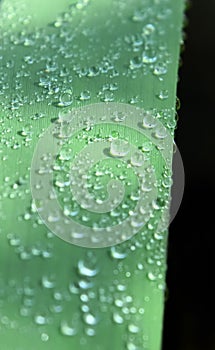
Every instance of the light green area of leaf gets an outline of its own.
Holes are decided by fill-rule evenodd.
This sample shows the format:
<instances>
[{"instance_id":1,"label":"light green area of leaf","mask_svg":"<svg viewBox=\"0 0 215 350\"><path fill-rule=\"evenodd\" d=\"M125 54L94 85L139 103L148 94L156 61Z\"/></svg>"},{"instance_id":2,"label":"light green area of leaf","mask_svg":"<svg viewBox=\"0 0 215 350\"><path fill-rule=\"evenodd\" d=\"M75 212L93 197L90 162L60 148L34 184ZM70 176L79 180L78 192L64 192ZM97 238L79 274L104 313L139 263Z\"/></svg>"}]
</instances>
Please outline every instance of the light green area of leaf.
<instances>
[{"instance_id":1,"label":"light green area of leaf","mask_svg":"<svg viewBox=\"0 0 215 350\"><path fill-rule=\"evenodd\" d=\"M118 102L127 103L151 111L172 134L175 127L175 109L176 87L184 1L164 0L81 0L77 1L61 0L5 0L0 2L0 60L0 108L0 158L1 162L0 185L0 219L0 337L2 350L71 349L103 350L116 349L137 349L160 350L161 343L164 300L166 248L167 231L156 235L156 221L153 217L149 225L131 239L113 248L89 249L73 246L54 236L42 222L36 211L30 190L30 169L32 157L39 137L59 115L75 108L100 102ZM62 206L65 192L57 190ZM163 167L158 165L159 177L163 176ZM161 196L164 201L169 191L168 187ZM113 131L120 133L120 125Z\"/></svg>"}]
</instances>

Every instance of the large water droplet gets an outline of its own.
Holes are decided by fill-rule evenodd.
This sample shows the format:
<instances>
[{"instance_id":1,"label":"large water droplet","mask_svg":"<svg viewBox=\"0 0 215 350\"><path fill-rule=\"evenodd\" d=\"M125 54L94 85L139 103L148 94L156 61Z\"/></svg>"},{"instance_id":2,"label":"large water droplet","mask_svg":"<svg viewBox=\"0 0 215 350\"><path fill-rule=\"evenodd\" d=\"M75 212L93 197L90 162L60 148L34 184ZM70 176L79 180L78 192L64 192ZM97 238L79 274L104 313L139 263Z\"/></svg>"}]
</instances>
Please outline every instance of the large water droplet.
<instances>
[{"instance_id":1,"label":"large water droplet","mask_svg":"<svg viewBox=\"0 0 215 350\"><path fill-rule=\"evenodd\" d=\"M111 142L110 153L112 156L117 157L123 157L129 153L130 149L129 143L123 140L119 139L116 139Z\"/></svg>"}]
</instances>

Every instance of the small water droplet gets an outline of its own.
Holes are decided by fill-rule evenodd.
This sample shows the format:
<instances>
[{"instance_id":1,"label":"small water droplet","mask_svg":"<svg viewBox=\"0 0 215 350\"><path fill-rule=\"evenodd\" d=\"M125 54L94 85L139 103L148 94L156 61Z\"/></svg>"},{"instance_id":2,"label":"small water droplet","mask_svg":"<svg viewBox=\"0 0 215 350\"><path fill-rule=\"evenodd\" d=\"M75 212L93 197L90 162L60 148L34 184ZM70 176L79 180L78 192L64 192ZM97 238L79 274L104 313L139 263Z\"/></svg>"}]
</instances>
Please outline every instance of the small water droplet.
<instances>
[{"instance_id":1,"label":"small water droplet","mask_svg":"<svg viewBox=\"0 0 215 350\"><path fill-rule=\"evenodd\" d=\"M87 266L87 263L82 260L79 260L78 263L78 270L79 274L84 276L91 277L96 276L98 272L98 268L94 266L94 268L91 266L94 265L94 264L91 265L89 261L89 266Z\"/></svg>"},{"instance_id":2,"label":"small water droplet","mask_svg":"<svg viewBox=\"0 0 215 350\"><path fill-rule=\"evenodd\" d=\"M43 342L47 342L49 339L49 335L46 333L42 333L41 335L41 339Z\"/></svg>"},{"instance_id":3,"label":"small water droplet","mask_svg":"<svg viewBox=\"0 0 215 350\"><path fill-rule=\"evenodd\" d=\"M83 101L88 100L91 98L91 95L89 90L85 90L83 91L82 91L80 95L79 100Z\"/></svg>"},{"instance_id":4,"label":"small water droplet","mask_svg":"<svg viewBox=\"0 0 215 350\"><path fill-rule=\"evenodd\" d=\"M147 48L143 51L142 56L142 62L146 64L151 64L156 62L157 60L157 55L156 51L152 48Z\"/></svg>"},{"instance_id":5,"label":"small water droplet","mask_svg":"<svg viewBox=\"0 0 215 350\"><path fill-rule=\"evenodd\" d=\"M142 60L138 57L137 56L135 57L134 58L130 60L129 68L132 70L140 68L142 65Z\"/></svg>"},{"instance_id":6,"label":"small water droplet","mask_svg":"<svg viewBox=\"0 0 215 350\"><path fill-rule=\"evenodd\" d=\"M118 247L112 246L110 249L110 253L112 258L122 260L120 259L124 259L127 255L127 253L123 250Z\"/></svg>"},{"instance_id":7,"label":"small water droplet","mask_svg":"<svg viewBox=\"0 0 215 350\"><path fill-rule=\"evenodd\" d=\"M69 325L67 321L62 321L60 325L60 331L62 335L69 336L74 336L77 332L77 330L73 327L70 325Z\"/></svg>"},{"instance_id":8,"label":"small water droplet","mask_svg":"<svg viewBox=\"0 0 215 350\"><path fill-rule=\"evenodd\" d=\"M153 129L156 125L157 124L155 118L149 114L146 114L143 119L143 127L147 129Z\"/></svg>"},{"instance_id":9,"label":"small water droplet","mask_svg":"<svg viewBox=\"0 0 215 350\"><path fill-rule=\"evenodd\" d=\"M143 165L145 160L146 160L146 158L144 154L142 153L144 152L138 151L134 152L131 156L131 164L134 166L138 166L138 167Z\"/></svg>"},{"instance_id":10,"label":"small water droplet","mask_svg":"<svg viewBox=\"0 0 215 350\"><path fill-rule=\"evenodd\" d=\"M90 336L94 336L96 334L95 329L91 328L86 328L85 331L86 335Z\"/></svg>"},{"instance_id":11,"label":"small water droplet","mask_svg":"<svg viewBox=\"0 0 215 350\"><path fill-rule=\"evenodd\" d=\"M155 32L155 26L153 24L149 23L150 24L146 24L143 28L142 31L143 35L148 36Z\"/></svg>"},{"instance_id":12,"label":"small water droplet","mask_svg":"<svg viewBox=\"0 0 215 350\"><path fill-rule=\"evenodd\" d=\"M70 106L73 102L73 100L72 89L68 90L67 90L60 95L59 101L57 105L60 107L65 107Z\"/></svg>"},{"instance_id":13,"label":"small water droplet","mask_svg":"<svg viewBox=\"0 0 215 350\"><path fill-rule=\"evenodd\" d=\"M154 75L158 76L165 75L167 72L167 67L166 63L159 63L155 65L153 72Z\"/></svg>"},{"instance_id":14,"label":"small water droplet","mask_svg":"<svg viewBox=\"0 0 215 350\"><path fill-rule=\"evenodd\" d=\"M167 137L167 130L163 127L162 126L160 127L158 126L155 131L155 132L154 136L158 139L163 139Z\"/></svg>"},{"instance_id":15,"label":"small water droplet","mask_svg":"<svg viewBox=\"0 0 215 350\"><path fill-rule=\"evenodd\" d=\"M168 95L168 90L161 90L158 95L158 98L161 100L166 100L168 98L169 94Z\"/></svg>"},{"instance_id":16,"label":"small water droplet","mask_svg":"<svg viewBox=\"0 0 215 350\"><path fill-rule=\"evenodd\" d=\"M96 325L98 321L94 315L90 313L85 313L83 319L84 317L84 322L89 325Z\"/></svg>"},{"instance_id":17,"label":"small water droplet","mask_svg":"<svg viewBox=\"0 0 215 350\"><path fill-rule=\"evenodd\" d=\"M139 329L136 325L132 324L129 324L128 328L129 332L134 334L138 333Z\"/></svg>"},{"instance_id":18,"label":"small water droplet","mask_svg":"<svg viewBox=\"0 0 215 350\"><path fill-rule=\"evenodd\" d=\"M55 284L55 276L53 275L51 276L43 276L42 279L42 286L45 288L49 289L54 288Z\"/></svg>"},{"instance_id":19,"label":"small water droplet","mask_svg":"<svg viewBox=\"0 0 215 350\"><path fill-rule=\"evenodd\" d=\"M43 325L47 323L47 318L43 315L39 314L35 316L34 319L35 323L38 325Z\"/></svg>"},{"instance_id":20,"label":"small water droplet","mask_svg":"<svg viewBox=\"0 0 215 350\"><path fill-rule=\"evenodd\" d=\"M122 324L124 321L123 317L119 314L119 313L115 312L113 314L113 321L118 324Z\"/></svg>"},{"instance_id":21,"label":"small water droplet","mask_svg":"<svg viewBox=\"0 0 215 350\"><path fill-rule=\"evenodd\" d=\"M149 280L151 281L155 281L156 280L156 276L151 272L149 272L148 275Z\"/></svg>"}]
</instances>

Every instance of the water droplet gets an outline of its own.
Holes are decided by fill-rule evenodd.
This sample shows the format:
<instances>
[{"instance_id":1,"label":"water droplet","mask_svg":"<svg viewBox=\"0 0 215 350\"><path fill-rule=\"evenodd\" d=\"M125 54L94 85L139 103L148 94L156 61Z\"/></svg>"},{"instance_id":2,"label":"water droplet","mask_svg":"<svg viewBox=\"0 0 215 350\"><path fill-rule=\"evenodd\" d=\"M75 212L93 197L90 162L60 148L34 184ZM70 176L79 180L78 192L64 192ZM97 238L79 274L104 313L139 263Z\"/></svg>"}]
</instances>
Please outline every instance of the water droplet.
<instances>
[{"instance_id":1,"label":"water droplet","mask_svg":"<svg viewBox=\"0 0 215 350\"><path fill-rule=\"evenodd\" d=\"M84 312L89 312L89 306L85 304L81 306L81 310Z\"/></svg>"},{"instance_id":2,"label":"water droplet","mask_svg":"<svg viewBox=\"0 0 215 350\"><path fill-rule=\"evenodd\" d=\"M128 329L130 333L134 333L134 334L138 333L139 329L136 325L133 324L129 324Z\"/></svg>"},{"instance_id":3,"label":"water droplet","mask_svg":"<svg viewBox=\"0 0 215 350\"><path fill-rule=\"evenodd\" d=\"M122 324L124 321L123 317L119 314L119 313L115 312L113 314L113 321L118 324Z\"/></svg>"},{"instance_id":4,"label":"water droplet","mask_svg":"<svg viewBox=\"0 0 215 350\"><path fill-rule=\"evenodd\" d=\"M146 114L143 119L143 127L147 129L153 129L156 125L157 124L155 118L149 114Z\"/></svg>"},{"instance_id":5,"label":"water droplet","mask_svg":"<svg viewBox=\"0 0 215 350\"><path fill-rule=\"evenodd\" d=\"M127 253L123 250L125 249L121 249L118 247L112 246L110 249L110 253L112 258L122 260L120 259L124 259L127 255Z\"/></svg>"},{"instance_id":6,"label":"water droplet","mask_svg":"<svg viewBox=\"0 0 215 350\"><path fill-rule=\"evenodd\" d=\"M129 143L123 140L119 139L116 139L111 142L110 150L110 154L115 157L123 157L128 154L130 150L130 146Z\"/></svg>"},{"instance_id":7,"label":"water droplet","mask_svg":"<svg viewBox=\"0 0 215 350\"><path fill-rule=\"evenodd\" d=\"M120 291L125 291L126 289L126 285L120 284L117 285L117 290Z\"/></svg>"},{"instance_id":8,"label":"water droplet","mask_svg":"<svg viewBox=\"0 0 215 350\"><path fill-rule=\"evenodd\" d=\"M85 90L83 91L82 91L80 95L79 100L83 101L88 100L91 98L91 95L89 90Z\"/></svg>"},{"instance_id":9,"label":"water droplet","mask_svg":"<svg viewBox=\"0 0 215 350\"><path fill-rule=\"evenodd\" d=\"M131 156L131 164L134 166L138 166L138 167L143 165L145 160L146 160L146 158L144 154L142 153L144 152L138 151L134 152Z\"/></svg>"},{"instance_id":10,"label":"water droplet","mask_svg":"<svg viewBox=\"0 0 215 350\"><path fill-rule=\"evenodd\" d=\"M158 98L161 100L166 100L168 98L169 94L168 95L168 90L161 90L158 95Z\"/></svg>"},{"instance_id":11,"label":"water droplet","mask_svg":"<svg viewBox=\"0 0 215 350\"><path fill-rule=\"evenodd\" d=\"M74 336L77 332L77 330L73 327L69 325L67 321L62 321L60 325L60 331L62 335L69 336Z\"/></svg>"},{"instance_id":12,"label":"water droplet","mask_svg":"<svg viewBox=\"0 0 215 350\"><path fill-rule=\"evenodd\" d=\"M50 311L57 314L57 313L61 313L63 309L62 305L51 305L50 307Z\"/></svg>"},{"instance_id":13,"label":"water droplet","mask_svg":"<svg viewBox=\"0 0 215 350\"><path fill-rule=\"evenodd\" d=\"M154 134L157 139L163 139L167 137L167 130L163 127L158 126L155 131L155 134Z\"/></svg>"},{"instance_id":14,"label":"water droplet","mask_svg":"<svg viewBox=\"0 0 215 350\"><path fill-rule=\"evenodd\" d=\"M137 56L135 57L134 58L130 60L129 68L133 70L133 69L137 69L141 67L142 65L142 60L138 57Z\"/></svg>"},{"instance_id":15,"label":"water droplet","mask_svg":"<svg viewBox=\"0 0 215 350\"><path fill-rule=\"evenodd\" d=\"M90 313L85 313L83 319L84 317L84 322L89 325L96 325L98 321L95 316Z\"/></svg>"},{"instance_id":16,"label":"water droplet","mask_svg":"<svg viewBox=\"0 0 215 350\"><path fill-rule=\"evenodd\" d=\"M54 26L57 28L61 27L63 22L62 23L62 19L61 18L57 19L54 23Z\"/></svg>"},{"instance_id":17,"label":"water droplet","mask_svg":"<svg viewBox=\"0 0 215 350\"><path fill-rule=\"evenodd\" d=\"M140 22L144 21L146 16L145 11L144 13L141 11L135 11L132 17L132 20L135 22Z\"/></svg>"},{"instance_id":18,"label":"water droplet","mask_svg":"<svg viewBox=\"0 0 215 350\"><path fill-rule=\"evenodd\" d=\"M157 76L164 75L167 73L167 67L166 63L159 63L155 65L153 72L153 74Z\"/></svg>"},{"instance_id":19,"label":"water droplet","mask_svg":"<svg viewBox=\"0 0 215 350\"><path fill-rule=\"evenodd\" d=\"M172 177L170 176L168 177L167 177L162 180L162 184L164 188L170 188L172 186L173 182Z\"/></svg>"},{"instance_id":20,"label":"water droplet","mask_svg":"<svg viewBox=\"0 0 215 350\"><path fill-rule=\"evenodd\" d=\"M138 263L137 266L138 270L143 270L143 268L144 268L142 263Z\"/></svg>"},{"instance_id":21,"label":"water droplet","mask_svg":"<svg viewBox=\"0 0 215 350\"><path fill-rule=\"evenodd\" d=\"M75 5L78 10L81 10L89 4L90 0L78 0L76 4L77 5Z\"/></svg>"},{"instance_id":22,"label":"water droplet","mask_svg":"<svg viewBox=\"0 0 215 350\"><path fill-rule=\"evenodd\" d=\"M49 289L54 288L55 284L55 276L53 275L51 276L43 276L42 279L42 286L45 288Z\"/></svg>"},{"instance_id":23,"label":"water droplet","mask_svg":"<svg viewBox=\"0 0 215 350\"><path fill-rule=\"evenodd\" d=\"M149 280L151 281L155 281L156 280L156 276L151 272L149 272L148 275Z\"/></svg>"},{"instance_id":24,"label":"water droplet","mask_svg":"<svg viewBox=\"0 0 215 350\"><path fill-rule=\"evenodd\" d=\"M14 234L8 234L7 237L9 241L9 244L12 246L19 246L21 241L20 242L20 238Z\"/></svg>"},{"instance_id":25,"label":"water droplet","mask_svg":"<svg viewBox=\"0 0 215 350\"><path fill-rule=\"evenodd\" d=\"M130 342L128 342L127 345L127 350L138 350L138 348L134 343Z\"/></svg>"},{"instance_id":26,"label":"water droplet","mask_svg":"<svg viewBox=\"0 0 215 350\"><path fill-rule=\"evenodd\" d=\"M81 279L78 283L79 287L82 289L88 289L92 287L93 285L93 283L88 281L82 280Z\"/></svg>"},{"instance_id":27,"label":"water droplet","mask_svg":"<svg viewBox=\"0 0 215 350\"><path fill-rule=\"evenodd\" d=\"M131 99L129 101L130 104L134 104L138 103L139 97L138 96L135 96L131 97Z\"/></svg>"},{"instance_id":28,"label":"water droplet","mask_svg":"<svg viewBox=\"0 0 215 350\"><path fill-rule=\"evenodd\" d=\"M149 36L150 35L155 32L155 27L154 25L149 23L150 24L146 24L143 28L142 31L143 35Z\"/></svg>"},{"instance_id":29,"label":"water droplet","mask_svg":"<svg viewBox=\"0 0 215 350\"><path fill-rule=\"evenodd\" d=\"M47 342L49 339L49 335L46 333L42 333L41 335L41 339L43 342Z\"/></svg>"},{"instance_id":30,"label":"water droplet","mask_svg":"<svg viewBox=\"0 0 215 350\"><path fill-rule=\"evenodd\" d=\"M34 319L35 323L38 325L43 325L47 323L47 318L43 315L39 314L35 316Z\"/></svg>"},{"instance_id":31,"label":"water droplet","mask_svg":"<svg viewBox=\"0 0 215 350\"><path fill-rule=\"evenodd\" d=\"M69 291L73 294L79 294L80 290L79 289L74 283L70 283L69 286Z\"/></svg>"},{"instance_id":32,"label":"water droplet","mask_svg":"<svg viewBox=\"0 0 215 350\"><path fill-rule=\"evenodd\" d=\"M70 89L71 90L67 90L60 95L59 101L57 105L60 107L66 107L72 104L73 100L72 90Z\"/></svg>"},{"instance_id":33,"label":"water droplet","mask_svg":"<svg viewBox=\"0 0 215 350\"><path fill-rule=\"evenodd\" d=\"M126 116L121 112L117 112L117 111L113 113L113 120L116 122L120 122L124 121Z\"/></svg>"},{"instance_id":34,"label":"water droplet","mask_svg":"<svg viewBox=\"0 0 215 350\"><path fill-rule=\"evenodd\" d=\"M91 277L96 276L98 272L98 268L97 267L95 268L96 267L93 268L89 266L86 266L86 264L83 260L79 260L78 265L78 270L79 274L84 276Z\"/></svg>"},{"instance_id":35,"label":"water droplet","mask_svg":"<svg viewBox=\"0 0 215 350\"><path fill-rule=\"evenodd\" d=\"M99 67L95 66L89 68L87 76L90 77L94 77L98 75L99 75L100 71Z\"/></svg>"},{"instance_id":36,"label":"water droplet","mask_svg":"<svg viewBox=\"0 0 215 350\"><path fill-rule=\"evenodd\" d=\"M94 336L96 334L95 329L91 328L87 328L86 327L85 332L88 336Z\"/></svg>"},{"instance_id":37,"label":"water droplet","mask_svg":"<svg viewBox=\"0 0 215 350\"><path fill-rule=\"evenodd\" d=\"M113 102L114 100L114 94L110 91L106 91L102 94L101 95L101 101L106 102Z\"/></svg>"},{"instance_id":38,"label":"water droplet","mask_svg":"<svg viewBox=\"0 0 215 350\"><path fill-rule=\"evenodd\" d=\"M121 308L123 305L123 301L120 299L116 299L114 302L114 303L116 306Z\"/></svg>"},{"instance_id":39,"label":"water droplet","mask_svg":"<svg viewBox=\"0 0 215 350\"><path fill-rule=\"evenodd\" d=\"M50 59L49 59L47 63L46 62L46 67L45 71L48 73L56 71L56 70L58 67L57 63L54 61Z\"/></svg>"},{"instance_id":40,"label":"water droplet","mask_svg":"<svg viewBox=\"0 0 215 350\"><path fill-rule=\"evenodd\" d=\"M145 152L150 152L151 151L153 146L152 142L148 141L145 141L142 145L142 150Z\"/></svg>"},{"instance_id":41,"label":"water droplet","mask_svg":"<svg viewBox=\"0 0 215 350\"><path fill-rule=\"evenodd\" d=\"M151 64L157 61L157 54L155 50L151 48L147 48L143 51L142 56L142 62L146 64Z\"/></svg>"}]
</instances>

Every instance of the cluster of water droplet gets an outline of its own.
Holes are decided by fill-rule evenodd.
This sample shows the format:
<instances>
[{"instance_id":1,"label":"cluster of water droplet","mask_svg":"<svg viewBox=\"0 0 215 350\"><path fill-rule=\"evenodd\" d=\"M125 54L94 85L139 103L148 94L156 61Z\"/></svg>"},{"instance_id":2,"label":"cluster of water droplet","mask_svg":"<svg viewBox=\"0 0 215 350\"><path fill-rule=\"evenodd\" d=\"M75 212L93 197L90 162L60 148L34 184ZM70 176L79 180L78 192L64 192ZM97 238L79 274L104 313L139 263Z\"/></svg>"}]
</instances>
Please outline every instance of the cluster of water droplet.
<instances>
[{"instance_id":1,"label":"cluster of water droplet","mask_svg":"<svg viewBox=\"0 0 215 350\"><path fill-rule=\"evenodd\" d=\"M108 17L99 10L103 2L84 0L78 0L47 27L32 29L34 14L27 14L24 2L15 1L11 4L5 0L1 5L0 24L1 37L0 72L0 104L1 108L0 123L0 159L6 167L0 187L0 199L6 202L5 209L14 200L15 231L10 224L5 235L11 257L1 256L5 259L13 259L14 272L19 266L21 273L9 272L13 278L7 281L7 277L0 273L0 329L28 329L32 330L37 325L41 342L51 341L51 326L57 328L64 337L80 336L80 346L86 346L88 339L98 334L101 324L103 331L112 325L124 327L126 349L131 350L147 347L147 337L142 330L142 322L149 296L138 302L132 292L134 283L146 278L162 293L164 288L165 256L165 232L157 234L154 230L157 212L165 207L171 182L167 168L159 184L160 197L153 205L153 214L147 226L141 234L120 245L96 252L68 248L46 229L36 211L40 204L31 202L28 173L35 144L52 119L58 116L61 110L69 111L73 107L96 102L125 102L143 107L146 97L141 95L139 85L135 83L139 78L159 81L161 87L154 93L160 107L152 111L172 133L175 127L174 110L167 105L172 93L167 90L165 80L171 64L171 56L165 40L165 24L171 17L171 10L162 10L167 1L153 1L153 8L149 0L139 2L112 0ZM49 155L44 153L44 166L40 169L41 175L53 170L56 190L62 200L65 215L79 218L87 224L88 216L79 213L79 206L71 201L67 193L69 181L66 176L72 156L72 144L68 144L61 151L53 169L49 165ZM96 174L94 189L99 194L98 201L106 198L102 180L115 176L131 185L126 177L130 169L117 168L112 171L104 164L103 169L95 167L92 171ZM119 140L113 129L111 150L112 157L127 154L127 144ZM132 165L139 166L153 147L152 143L144 141L139 152L135 153L131 160ZM87 144L100 138L99 134L92 140L89 125L75 140ZM10 316L5 305L14 306L13 310L25 320L20 327L18 316ZM122 213L113 210L111 220L122 220ZM124 114L117 114L112 117L119 125L124 119ZM152 120L146 117L143 122L145 128L153 128ZM0 206L0 215L4 223L8 218L4 209ZM156 138L166 138L162 130L156 130ZM56 219L54 213L50 213L50 222ZM124 214L129 205L124 202ZM132 193L134 204L137 193ZM0 228L1 238L5 232ZM18 157L13 162L14 152ZM105 215L102 219L107 223ZM25 266L28 270L25 276Z\"/></svg>"}]
</instances>

